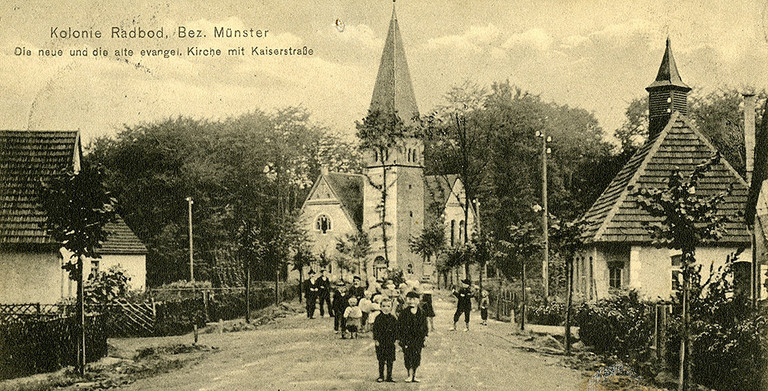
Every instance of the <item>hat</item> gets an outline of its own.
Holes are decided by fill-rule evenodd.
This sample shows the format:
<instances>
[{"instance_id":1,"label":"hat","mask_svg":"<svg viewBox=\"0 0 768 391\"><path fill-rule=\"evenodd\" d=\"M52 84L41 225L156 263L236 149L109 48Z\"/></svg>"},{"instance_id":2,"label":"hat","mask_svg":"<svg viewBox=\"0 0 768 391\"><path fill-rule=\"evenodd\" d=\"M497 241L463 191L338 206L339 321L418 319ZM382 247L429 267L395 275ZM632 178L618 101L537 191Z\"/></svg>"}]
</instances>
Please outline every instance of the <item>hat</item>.
<instances>
[{"instance_id":1,"label":"hat","mask_svg":"<svg viewBox=\"0 0 768 391\"><path fill-rule=\"evenodd\" d=\"M419 294L413 291L410 291L406 294L406 298L419 298Z\"/></svg>"},{"instance_id":2,"label":"hat","mask_svg":"<svg viewBox=\"0 0 768 391\"><path fill-rule=\"evenodd\" d=\"M353 280L361 280L361 277L356 275L353 277Z\"/></svg>"},{"instance_id":3,"label":"hat","mask_svg":"<svg viewBox=\"0 0 768 391\"><path fill-rule=\"evenodd\" d=\"M311 269L310 269L308 273L308 275L314 275L315 273L315 271Z\"/></svg>"},{"instance_id":4,"label":"hat","mask_svg":"<svg viewBox=\"0 0 768 391\"><path fill-rule=\"evenodd\" d=\"M461 281L461 282L465 284L471 285L471 280L467 278Z\"/></svg>"}]
</instances>

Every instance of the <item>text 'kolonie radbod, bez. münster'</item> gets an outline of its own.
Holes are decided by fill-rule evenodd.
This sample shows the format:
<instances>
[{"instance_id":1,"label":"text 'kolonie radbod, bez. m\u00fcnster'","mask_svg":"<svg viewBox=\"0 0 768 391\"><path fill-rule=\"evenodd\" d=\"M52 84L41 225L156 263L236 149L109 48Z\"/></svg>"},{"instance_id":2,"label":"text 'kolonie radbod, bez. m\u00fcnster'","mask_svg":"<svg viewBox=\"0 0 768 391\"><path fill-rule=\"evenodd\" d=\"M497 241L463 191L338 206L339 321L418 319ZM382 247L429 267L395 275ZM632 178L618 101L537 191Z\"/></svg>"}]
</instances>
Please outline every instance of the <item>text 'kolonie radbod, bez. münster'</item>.
<instances>
[{"instance_id":1,"label":"text 'kolonie radbod, bez. m\u00fcnster'","mask_svg":"<svg viewBox=\"0 0 768 391\"><path fill-rule=\"evenodd\" d=\"M197 29L184 26L179 26L171 32L167 32L164 27L154 28L145 28L136 26L129 28L117 26L110 27L109 34L104 34L101 30L90 28L85 29L69 27L50 27L50 38L55 39L99 39L103 38L118 39L158 39L175 37L176 38L207 38L212 33L213 38L267 38L269 30L265 29L252 28L236 29L228 27L213 27L211 32L203 29Z\"/></svg>"}]
</instances>

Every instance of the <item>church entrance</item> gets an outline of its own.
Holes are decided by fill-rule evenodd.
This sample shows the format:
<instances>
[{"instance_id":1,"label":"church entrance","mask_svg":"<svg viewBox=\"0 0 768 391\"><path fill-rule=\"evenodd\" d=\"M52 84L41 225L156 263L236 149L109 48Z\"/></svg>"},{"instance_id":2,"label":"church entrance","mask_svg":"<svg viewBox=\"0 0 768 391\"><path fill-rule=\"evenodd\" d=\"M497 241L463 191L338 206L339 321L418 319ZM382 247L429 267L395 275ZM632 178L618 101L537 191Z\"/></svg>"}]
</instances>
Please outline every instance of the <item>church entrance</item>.
<instances>
[{"instance_id":1,"label":"church entrance","mask_svg":"<svg viewBox=\"0 0 768 391\"><path fill-rule=\"evenodd\" d=\"M382 279L386 276L387 272L387 264L384 257L380 256L375 258L373 265L374 269L374 279L378 280Z\"/></svg>"}]
</instances>

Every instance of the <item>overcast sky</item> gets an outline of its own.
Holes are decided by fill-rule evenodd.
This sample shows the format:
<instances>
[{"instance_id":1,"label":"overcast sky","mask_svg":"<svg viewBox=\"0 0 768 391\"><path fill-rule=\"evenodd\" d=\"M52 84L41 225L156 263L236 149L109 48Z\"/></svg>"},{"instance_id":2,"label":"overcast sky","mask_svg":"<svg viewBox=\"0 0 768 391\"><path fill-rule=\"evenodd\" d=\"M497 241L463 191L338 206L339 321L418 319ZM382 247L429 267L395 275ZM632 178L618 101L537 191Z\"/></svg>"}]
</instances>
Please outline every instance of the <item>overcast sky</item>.
<instances>
[{"instance_id":1,"label":"overcast sky","mask_svg":"<svg viewBox=\"0 0 768 391\"><path fill-rule=\"evenodd\" d=\"M352 135L355 121L363 118L368 107L392 9L391 1L292 1L220 0L214 1L152 3L136 1L117 6L110 1L54 2L4 1L0 9L0 129L81 129L86 141L98 135L113 134L125 124L129 125L181 115L212 119L236 115L257 108L269 110L285 105L304 105L318 123ZM483 85L506 80L548 100L593 111L608 135L619 125L630 100L646 94L644 88L653 81L662 56L665 37L669 34L682 79L692 87L706 91L727 86L768 88L768 53L766 4L753 0L731 1L654 1L624 0L598 1L503 1L399 0L396 7L420 112L432 110L450 86L469 80ZM170 38L157 40L109 38L111 27L162 29ZM180 48L185 55L169 59L115 56L115 49ZM314 51L314 56L251 57L252 46L276 48L306 46ZM214 39L213 27L268 29L267 38ZM51 39L51 27L101 30L102 39ZM69 58L69 48L108 48L108 57ZM221 48L224 55L214 58L185 56L189 46ZM204 30L205 38L177 39L177 26ZM65 57L47 58L38 56L38 49L63 49ZM226 56L227 48L246 46L246 56ZM33 50L32 57L14 55L16 46ZM333 24L339 18L346 27L340 33Z\"/></svg>"}]
</instances>

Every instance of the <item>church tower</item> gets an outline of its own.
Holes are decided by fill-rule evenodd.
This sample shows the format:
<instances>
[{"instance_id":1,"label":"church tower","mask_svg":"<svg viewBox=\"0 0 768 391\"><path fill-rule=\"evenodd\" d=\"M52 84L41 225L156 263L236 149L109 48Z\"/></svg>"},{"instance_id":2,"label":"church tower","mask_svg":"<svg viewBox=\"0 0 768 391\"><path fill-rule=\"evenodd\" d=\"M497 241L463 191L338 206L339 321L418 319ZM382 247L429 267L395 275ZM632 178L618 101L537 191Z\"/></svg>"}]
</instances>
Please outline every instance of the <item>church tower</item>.
<instances>
[{"instance_id":1,"label":"church tower","mask_svg":"<svg viewBox=\"0 0 768 391\"><path fill-rule=\"evenodd\" d=\"M666 48L656 79L651 85L646 88L649 94L649 140L652 139L662 131L668 122L673 113L677 111L683 115L687 115L687 95L691 88L684 83L679 74L671 49L669 36L666 41Z\"/></svg>"},{"instance_id":2,"label":"church tower","mask_svg":"<svg viewBox=\"0 0 768 391\"><path fill-rule=\"evenodd\" d=\"M381 156L379 151L365 151L365 173L363 229L368 232L371 243L371 253L369 257L369 276L379 277L387 267L400 267L407 278L418 278L422 267L420 257L409 250L409 238L421 234L424 224L424 200L423 145L420 139L406 136ZM406 127L413 125L419 114L394 6L370 105L370 112L378 112L385 116L397 115ZM386 239L382 233L382 212L386 231ZM382 190L386 188L386 200L383 204Z\"/></svg>"}]
</instances>

